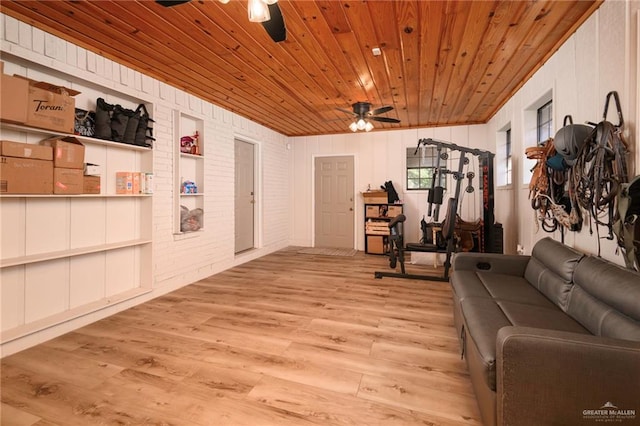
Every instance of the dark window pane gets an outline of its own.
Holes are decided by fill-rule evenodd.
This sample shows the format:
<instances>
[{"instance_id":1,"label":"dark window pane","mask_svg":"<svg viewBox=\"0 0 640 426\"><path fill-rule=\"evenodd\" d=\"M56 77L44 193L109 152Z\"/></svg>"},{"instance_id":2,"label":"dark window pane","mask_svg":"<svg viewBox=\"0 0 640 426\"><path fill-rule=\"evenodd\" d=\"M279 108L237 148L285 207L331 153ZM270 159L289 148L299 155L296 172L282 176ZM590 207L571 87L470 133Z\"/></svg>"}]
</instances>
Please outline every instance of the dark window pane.
<instances>
[{"instance_id":1,"label":"dark window pane","mask_svg":"<svg viewBox=\"0 0 640 426\"><path fill-rule=\"evenodd\" d=\"M407 190L423 190L431 188L434 171L438 163L438 152L436 146L421 146L417 153L415 148L407 148L406 154ZM445 160L441 160L441 167L446 168L446 164ZM446 151L442 150L443 154Z\"/></svg>"},{"instance_id":2,"label":"dark window pane","mask_svg":"<svg viewBox=\"0 0 640 426\"><path fill-rule=\"evenodd\" d=\"M552 101L549 101L537 110L537 124L538 146L544 142L552 136Z\"/></svg>"}]
</instances>

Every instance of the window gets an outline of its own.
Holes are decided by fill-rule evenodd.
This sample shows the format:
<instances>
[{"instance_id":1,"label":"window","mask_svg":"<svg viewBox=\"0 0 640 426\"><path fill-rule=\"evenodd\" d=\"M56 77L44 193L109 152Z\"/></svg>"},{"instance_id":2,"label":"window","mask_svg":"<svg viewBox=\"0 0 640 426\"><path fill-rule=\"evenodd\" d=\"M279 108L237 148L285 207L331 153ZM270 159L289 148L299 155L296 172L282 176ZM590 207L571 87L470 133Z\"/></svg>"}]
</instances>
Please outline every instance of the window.
<instances>
[{"instance_id":1,"label":"window","mask_svg":"<svg viewBox=\"0 0 640 426\"><path fill-rule=\"evenodd\" d=\"M537 144L540 145L552 136L552 101L549 101L539 108L537 110Z\"/></svg>"},{"instance_id":2,"label":"window","mask_svg":"<svg viewBox=\"0 0 640 426\"><path fill-rule=\"evenodd\" d=\"M537 162L535 159L528 159L526 156L526 148L538 146L545 142L548 138L553 136L553 90L549 89L523 110L523 131L517 135L518 143L522 136L522 147L524 148L521 152L522 157L515 160L515 172L520 172L521 183L528 186L532 176L532 172ZM514 182L517 179L513 177Z\"/></svg>"},{"instance_id":3,"label":"window","mask_svg":"<svg viewBox=\"0 0 640 426\"><path fill-rule=\"evenodd\" d=\"M437 160L438 152L435 146L421 146L417 151L413 148L407 148L406 153L407 177L407 190L426 190L431 188L433 176L437 166ZM441 169L446 169L446 160L441 160L440 165ZM441 179L440 185L446 188L446 179ZM447 151L443 150L440 152L444 153Z\"/></svg>"},{"instance_id":4,"label":"window","mask_svg":"<svg viewBox=\"0 0 640 426\"><path fill-rule=\"evenodd\" d=\"M511 131L511 123L509 122L501 127L496 133L495 138L496 139L495 150L496 154L494 159L496 183L498 187L508 186L512 184L513 174L512 146Z\"/></svg>"},{"instance_id":5,"label":"window","mask_svg":"<svg viewBox=\"0 0 640 426\"><path fill-rule=\"evenodd\" d=\"M506 185L510 185L512 182L512 163L511 140L511 130L512 129L508 128L505 133L506 138L505 143L505 159L506 157L505 165L506 169L505 170L505 179Z\"/></svg>"}]
</instances>

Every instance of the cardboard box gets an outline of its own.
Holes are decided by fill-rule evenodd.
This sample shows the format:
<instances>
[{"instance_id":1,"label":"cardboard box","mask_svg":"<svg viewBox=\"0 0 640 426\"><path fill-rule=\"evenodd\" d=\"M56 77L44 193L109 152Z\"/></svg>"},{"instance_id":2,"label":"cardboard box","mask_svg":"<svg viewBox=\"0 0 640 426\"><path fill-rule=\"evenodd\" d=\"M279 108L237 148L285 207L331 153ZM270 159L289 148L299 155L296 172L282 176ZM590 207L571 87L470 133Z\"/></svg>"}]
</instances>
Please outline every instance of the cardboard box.
<instances>
[{"instance_id":1,"label":"cardboard box","mask_svg":"<svg viewBox=\"0 0 640 426\"><path fill-rule=\"evenodd\" d=\"M53 190L53 194L83 194L83 169L74 169L54 167L53 173L54 177Z\"/></svg>"},{"instance_id":2,"label":"cardboard box","mask_svg":"<svg viewBox=\"0 0 640 426\"><path fill-rule=\"evenodd\" d=\"M116 194L133 194L133 172L116 172Z\"/></svg>"},{"instance_id":3,"label":"cardboard box","mask_svg":"<svg viewBox=\"0 0 640 426\"><path fill-rule=\"evenodd\" d=\"M23 78L6 75L3 72L0 76L0 118L2 121L23 124L27 121L27 105L29 86L28 81Z\"/></svg>"},{"instance_id":4,"label":"cardboard box","mask_svg":"<svg viewBox=\"0 0 640 426\"><path fill-rule=\"evenodd\" d=\"M90 163L85 163L84 166L84 175L87 176L100 176L101 174L101 166L99 165L94 164Z\"/></svg>"},{"instance_id":5,"label":"cardboard box","mask_svg":"<svg viewBox=\"0 0 640 426\"><path fill-rule=\"evenodd\" d=\"M376 218L380 216L380 210L379 206L371 206L367 205L366 208L365 217L368 218Z\"/></svg>"},{"instance_id":6,"label":"cardboard box","mask_svg":"<svg viewBox=\"0 0 640 426\"><path fill-rule=\"evenodd\" d=\"M54 85L46 82L39 82L29 79L25 79L28 83L27 114L25 125L29 126L72 134L74 133L75 115L75 101L74 96L80 93L80 92L61 86Z\"/></svg>"},{"instance_id":7,"label":"cardboard box","mask_svg":"<svg viewBox=\"0 0 640 426\"><path fill-rule=\"evenodd\" d=\"M132 172L132 193L134 194L138 194L142 193L141 188L141 184L144 182L141 182L141 173L139 172Z\"/></svg>"},{"instance_id":8,"label":"cardboard box","mask_svg":"<svg viewBox=\"0 0 640 426\"><path fill-rule=\"evenodd\" d=\"M383 204L388 203L388 197L386 191L380 190L370 191L362 192L365 204Z\"/></svg>"},{"instance_id":9,"label":"cardboard box","mask_svg":"<svg viewBox=\"0 0 640 426\"><path fill-rule=\"evenodd\" d=\"M402 206L396 205L389 205L388 208L387 215L389 218L393 218L401 214L402 214Z\"/></svg>"},{"instance_id":10,"label":"cardboard box","mask_svg":"<svg viewBox=\"0 0 640 426\"><path fill-rule=\"evenodd\" d=\"M367 236L367 253L378 254L384 254L385 252L384 245L384 241L382 236Z\"/></svg>"},{"instance_id":11,"label":"cardboard box","mask_svg":"<svg viewBox=\"0 0 640 426\"><path fill-rule=\"evenodd\" d=\"M53 189L53 161L0 156L0 193L5 194L51 194Z\"/></svg>"},{"instance_id":12,"label":"cardboard box","mask_svg":"<svg viewBox=\"0 0 640 426\"><path fill-rule=\"evenodd\" d=\"M55 137L44 140L40 143L46 146L51 146L53 150L53 155L54 167L61 168L68 168L84 170L84 160L85 148L83 144L74 137Z\"/></svg>"},{"instance_id":13,"label":"cardboard box","mask_svg":"<svg viewBox=\"0 0 640 426\"><path fill-rule=\"evenodd\" d=\"M8 141L0 141L0 155L11 157L26 158L46 160L50 161L53 159L51 147L39 145Z\"/></svg>"},{"instance_id":14,"label":"cardboard box","mask_svg":"<svg viewBox=\"0 0 640 426\"><path fill-rule=\"evenodd\" d=\"M83 194L101 194L101 180L100 176L86 176L86 174L83 178Z\"/></svg>"}]
</instances>

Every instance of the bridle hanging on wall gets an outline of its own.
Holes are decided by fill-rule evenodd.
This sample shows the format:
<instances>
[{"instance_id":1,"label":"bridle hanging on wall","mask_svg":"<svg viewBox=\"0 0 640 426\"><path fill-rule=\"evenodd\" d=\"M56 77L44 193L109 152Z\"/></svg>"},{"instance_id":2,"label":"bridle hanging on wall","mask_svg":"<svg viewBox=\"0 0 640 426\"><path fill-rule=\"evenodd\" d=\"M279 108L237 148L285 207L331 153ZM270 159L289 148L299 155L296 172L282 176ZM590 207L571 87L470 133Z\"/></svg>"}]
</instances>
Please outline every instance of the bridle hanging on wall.
<instances>
[{"instance_id":1,"label":"bridle hanging on wall","mask_svg":"<svg viewBox=\"0 0 640 426\"><path fill-rule=\"evenodd\" d=\"M578 204L591 217L590 224L595 222L596 232L598 239L598 255L600 255L600 243L599 226L605 226L608 232L605 239L614 240L613 224L619 219L616 207L617 199L621 184L627 183L629 178L626 160L629 150L622 134L624 121L617 91L607 93L602 121L598 123L589 123L595 127L586 142L582 147L576 162L571 171L570 177ZM618 116L618 124L614 125L607 120L608 107L613 96ZM590 232L594 233L591 225Z\"/></svg>"},{"instance_id":2,"label":"bridle hanging on wall","mask_svg":"<svg viewBox=\"0 0 640 426\"><path fill-rule=\"evenodd\" d=\"M598 245L598 256L600 256L600 225L607 228L607 239L614 240L613 224L619 219L616 206L620 186L628 181L628 170L625 157L629 154L628 146L621 135L624 123L618 93L614 91L607 94L604 109L602 122L596 123L588 122L591 127L583 125L574 125L571 116L566 116L561 129L556 133L555 138L550 138L539 146L526 148L525 152L528 158L537 160L529 186L532 209L540 212L536 220L546 232L553 232L560 229L564 241L564 229L580 232L584 216L589 218L590 234L595 223ZM608 109L612 98L615 102L618 118L617 126L607 120Z\"/></svg>"}]
</instances>

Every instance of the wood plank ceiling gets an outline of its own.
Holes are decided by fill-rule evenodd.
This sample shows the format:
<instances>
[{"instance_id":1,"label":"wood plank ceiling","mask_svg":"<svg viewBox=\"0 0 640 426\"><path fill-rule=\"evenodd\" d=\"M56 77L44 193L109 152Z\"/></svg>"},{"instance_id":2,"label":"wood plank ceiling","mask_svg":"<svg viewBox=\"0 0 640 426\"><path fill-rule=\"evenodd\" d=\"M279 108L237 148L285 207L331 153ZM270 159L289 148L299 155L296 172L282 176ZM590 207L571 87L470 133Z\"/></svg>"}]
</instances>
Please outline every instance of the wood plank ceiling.
<instances>
[{"instance_id":1,"label":"wood plank ceiling","mask_svg":"<svg viewBox=\"0 0 640 426\"><path fill-rule=\"evenodd\" d=\"M599 0L478 1L279 0L287 30L287 40L280 43L273 42L260 24L248 22L246 0L233 0L227 4L212 0L194 0L187 4L166 8L153 1L60 1L1 1L2 12L241 115L288 136L344 133L353 118L335 108L350 109L354 102L370 102L373 108L389 105L395 108L383 116L401 119L399 124L374 122L375 129L393 129L485 123L603 1ZM374 46L381 50L381 56L371 54Z\"/></svg>"}]
</instances>

